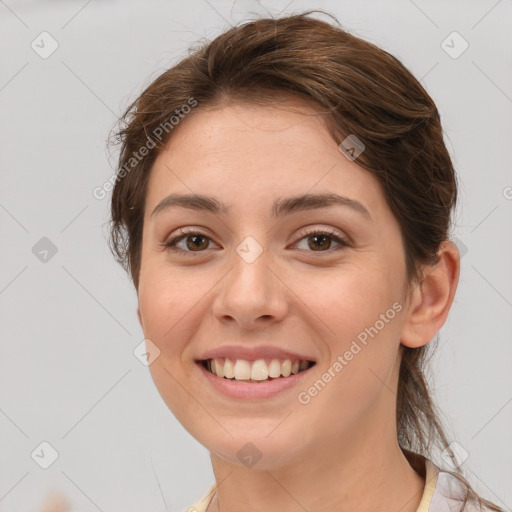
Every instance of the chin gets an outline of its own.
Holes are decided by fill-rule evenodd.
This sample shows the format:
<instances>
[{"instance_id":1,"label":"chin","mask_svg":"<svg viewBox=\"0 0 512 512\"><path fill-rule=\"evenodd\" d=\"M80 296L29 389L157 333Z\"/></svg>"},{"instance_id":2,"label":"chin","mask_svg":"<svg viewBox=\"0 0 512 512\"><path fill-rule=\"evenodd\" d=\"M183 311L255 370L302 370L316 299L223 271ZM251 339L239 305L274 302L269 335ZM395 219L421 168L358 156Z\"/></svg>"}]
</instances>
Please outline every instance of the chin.
<instances>
[{"instance_id":1,"label":"chin","mask_svg":"<svg viewBox=\"0 0 512 512\"><path fill-rule=\"evenodd\" d=\"M228 434L216 439L212 439L211 435L197 440L202 444L214 455L232 464L246 467L250 469L273 470L277 468L296 463L298 458L306 457L303 453L305 449L304 436L297 431L295 435L288 429L278 426L276 430L258 427L257 425L252 429L235 431L227 429L233 437ZM283 430L278 433L279 427ZM274 422L273 428L277 427Z\"/></svg>"}]
</instances>

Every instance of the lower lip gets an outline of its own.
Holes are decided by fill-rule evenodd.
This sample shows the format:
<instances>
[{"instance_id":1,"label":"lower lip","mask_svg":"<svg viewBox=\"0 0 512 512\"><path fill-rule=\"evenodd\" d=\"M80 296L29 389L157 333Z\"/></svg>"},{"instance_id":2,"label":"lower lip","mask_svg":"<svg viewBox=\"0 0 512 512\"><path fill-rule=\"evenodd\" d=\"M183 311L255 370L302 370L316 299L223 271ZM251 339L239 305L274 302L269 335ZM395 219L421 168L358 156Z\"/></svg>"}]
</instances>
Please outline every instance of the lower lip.
<instances>
[{"instance_id":1,"label":"lower lip","mask_svg":"<svg viewBox=\"0 0 512 512\"><path fill-rule=\"evenodd\" d=\"M215 390L225 395L233 398L250 399L258 399L271 397L288 390L300 383L303 377L312 367L295 374L293 374L288 377L282 377L267 381L253 383L218 377L206 369L200 361L197 364L202 373Z\"/></svg>"}]
</instances>

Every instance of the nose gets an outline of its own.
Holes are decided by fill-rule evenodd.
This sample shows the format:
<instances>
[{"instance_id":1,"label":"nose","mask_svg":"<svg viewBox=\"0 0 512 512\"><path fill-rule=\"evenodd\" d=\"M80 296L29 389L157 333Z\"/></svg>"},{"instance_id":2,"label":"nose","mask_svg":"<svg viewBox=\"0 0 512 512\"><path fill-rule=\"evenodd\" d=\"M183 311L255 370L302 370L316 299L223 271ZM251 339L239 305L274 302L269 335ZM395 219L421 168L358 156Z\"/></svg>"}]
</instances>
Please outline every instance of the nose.
<instances>
[{"instance_id":1,"label":"nose","mask_svg":"<svg viewBox=\"0 0 512 512\"><path fill-rule=\"evenodd\" d=\"M268 326L273 323L281 321L287 315L289 300L289 289L279 271L271 268L271 258L268 251L265 250L253 260L237 253L234 254L232 268L219 284L220 287L212 306L214 316L221 322L227 324L236 324L239 328L247 330L257 330Z\"/></svg>"}]
</instances>

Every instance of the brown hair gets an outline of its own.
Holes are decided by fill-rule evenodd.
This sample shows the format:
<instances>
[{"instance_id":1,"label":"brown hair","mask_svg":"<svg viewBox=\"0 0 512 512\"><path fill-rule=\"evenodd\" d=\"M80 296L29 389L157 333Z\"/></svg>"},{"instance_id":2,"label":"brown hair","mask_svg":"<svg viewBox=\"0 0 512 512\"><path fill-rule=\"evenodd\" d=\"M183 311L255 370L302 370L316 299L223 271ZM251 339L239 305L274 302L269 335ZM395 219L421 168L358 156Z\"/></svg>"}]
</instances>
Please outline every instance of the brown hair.
<instances>
[{"instance_id":1,"label":"brown hair","mask_svg":"<svg viewBox=\"0 0 512 512\"><path fill-rule=\"evenodd\" d=\"M118 172L111 203L111 248L116 259L130 273L137 291L141 259L142 234L147 183L153 162L173 134L169 119L176 114L186 113L184 106L196 101L197 109L213 108L235 101L275 105L277 95L293 96L317 109L331 135L338 144L351 134L364 143L365 149L357 158L357 163L375 175L382 187L389 205L400 225L404 244L407 273L410 282L421 280L421 265L436 263L439 244L448 238L451 214L457 199L457 180L450 156L444 144L439 112L428 93L398 59L374 45L350 34L339 26L336 18L320 10L313 10L300 14L274 19L258 19L230 29L210 42L202 44L177 64L156 78L128 108L121 118L115 143L121 143ZM398 441L410 461L421 474L424 470L424 457L429 457L432 445L452 453L436 407L430 395L424 370L433 342L419 349L401 346L402 354L397 397L397 419ZM457 468L453 473L468 489L464 501L477 501L494 511L501 511L499 507L479 497ZM322 12L334 18L338 26L310 17L313 12ZM151 139L155 146L142 158L134 158Z\"/></svg>"}]
</instances>

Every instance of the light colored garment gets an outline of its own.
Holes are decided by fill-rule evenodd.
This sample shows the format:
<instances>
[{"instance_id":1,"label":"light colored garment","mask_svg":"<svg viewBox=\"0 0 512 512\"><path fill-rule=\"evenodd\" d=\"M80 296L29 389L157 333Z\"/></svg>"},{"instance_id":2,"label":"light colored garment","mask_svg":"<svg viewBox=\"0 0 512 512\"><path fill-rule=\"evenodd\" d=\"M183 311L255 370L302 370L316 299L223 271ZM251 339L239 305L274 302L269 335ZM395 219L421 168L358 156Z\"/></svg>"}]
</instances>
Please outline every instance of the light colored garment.
<instances>
[{"instance_id":1,"label":"light colored garment","mask_svg":"<svg viewBox=\"0 0 512 512\"><path fill-rule=\"evenodd\" d=\"M449 473L440 470L437 466L427 459L425 463L425 485L421 500L416 512L460 512L461 508L462 502L457 499L463 496L464 488L463 484L457 479ZM188 508L186 512L205 512L208 506L215 494L217 484L213 484L202 498L196 502L193 506ZM478 509L467 504L466 507L467 512L477 511Z\"/></svg>"}]
</instances>

